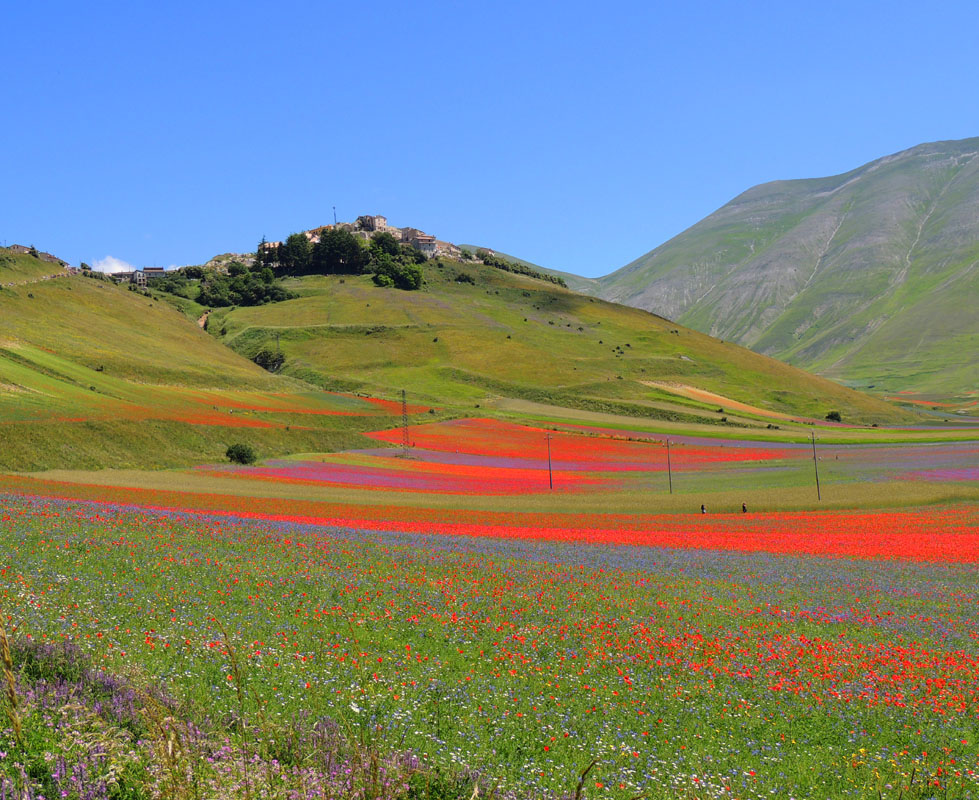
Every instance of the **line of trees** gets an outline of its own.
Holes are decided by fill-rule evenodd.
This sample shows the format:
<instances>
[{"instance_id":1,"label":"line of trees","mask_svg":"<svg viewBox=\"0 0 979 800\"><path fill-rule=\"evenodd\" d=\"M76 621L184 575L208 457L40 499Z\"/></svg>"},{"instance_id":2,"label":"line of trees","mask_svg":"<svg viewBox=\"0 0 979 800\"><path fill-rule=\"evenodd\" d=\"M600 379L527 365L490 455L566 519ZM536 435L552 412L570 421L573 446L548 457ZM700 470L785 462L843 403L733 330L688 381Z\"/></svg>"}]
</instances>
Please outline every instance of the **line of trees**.
<instances>
[{"instance_id":1,"label":"line of trees","mask_svg":"<svg viewBox=\"0 0 979 800\"><path fill-rule=\"evenodd\" d=\"M524 275L541 280L548 281L566 288L566 282L562 277L534 269L530 267L507 260L480 247L476 252L476 256L485 264L507 272Z\"/></svg>"}]
</instances>

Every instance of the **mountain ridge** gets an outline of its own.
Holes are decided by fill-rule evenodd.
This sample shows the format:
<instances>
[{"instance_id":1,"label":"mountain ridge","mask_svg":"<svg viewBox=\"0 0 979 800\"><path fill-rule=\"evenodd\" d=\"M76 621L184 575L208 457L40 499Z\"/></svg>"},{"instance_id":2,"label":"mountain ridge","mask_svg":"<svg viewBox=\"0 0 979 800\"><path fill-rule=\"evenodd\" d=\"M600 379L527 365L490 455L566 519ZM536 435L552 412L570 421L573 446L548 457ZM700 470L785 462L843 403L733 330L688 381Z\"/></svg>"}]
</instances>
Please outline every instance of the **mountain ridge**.
<instances>
[{"instance_id":1,"label":"mountain ridge","mask_svg":"<svg viewBox=\"0 0 979 800\"><path fill-rule=\"evenodd\" d=\"M772 181L749 188L699 222L630 263L580 289L612 301L636 306L856 387L896 392L909 390L969 400L976 376L970 353L979 349L979 327L963 300L979 296L979 137L922 144L881 158L832 177Z\"/></svg>"}]
</instances>

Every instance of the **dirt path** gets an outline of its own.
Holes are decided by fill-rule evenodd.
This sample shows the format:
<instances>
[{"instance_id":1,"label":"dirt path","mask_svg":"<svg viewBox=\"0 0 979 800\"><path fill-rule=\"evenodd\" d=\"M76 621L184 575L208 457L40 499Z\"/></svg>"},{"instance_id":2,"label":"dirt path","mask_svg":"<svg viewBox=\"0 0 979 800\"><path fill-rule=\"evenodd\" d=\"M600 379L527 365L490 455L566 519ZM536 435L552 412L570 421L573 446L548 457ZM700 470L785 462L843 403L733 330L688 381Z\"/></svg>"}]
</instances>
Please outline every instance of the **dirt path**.
<instances>
[{"instance_id":1,"label":"dirt path","mask_svg":"<svg viewBox=\"0 0 979 800\"><path fill-rule=\"evenodd\" d=\"M206 311L197 321L197 323L201 329L204 329L207 323L207 320L211 311Z\"/></svg>"}]
</instances>

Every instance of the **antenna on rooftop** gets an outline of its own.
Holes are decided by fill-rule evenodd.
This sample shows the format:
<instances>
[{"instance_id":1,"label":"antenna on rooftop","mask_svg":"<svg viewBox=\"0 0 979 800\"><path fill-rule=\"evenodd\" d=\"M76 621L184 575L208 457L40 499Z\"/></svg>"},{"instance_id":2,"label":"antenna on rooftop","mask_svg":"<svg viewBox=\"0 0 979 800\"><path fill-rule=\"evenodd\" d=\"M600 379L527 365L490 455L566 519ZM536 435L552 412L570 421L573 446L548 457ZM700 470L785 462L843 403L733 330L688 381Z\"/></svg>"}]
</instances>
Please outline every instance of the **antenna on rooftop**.
<instances>
[{"instance_id":1,"label":"antenna on rooftop","mask_svg":"<svg viewBox=\"0 0 979 800\"><path fill-rule=\"evenodd\" d=\"M406 398L406 393L404 389L401 390L402 400L402 441L403 457L408 459L409 451L409 447L408 416Z\"/></svg>"}]
</instances>

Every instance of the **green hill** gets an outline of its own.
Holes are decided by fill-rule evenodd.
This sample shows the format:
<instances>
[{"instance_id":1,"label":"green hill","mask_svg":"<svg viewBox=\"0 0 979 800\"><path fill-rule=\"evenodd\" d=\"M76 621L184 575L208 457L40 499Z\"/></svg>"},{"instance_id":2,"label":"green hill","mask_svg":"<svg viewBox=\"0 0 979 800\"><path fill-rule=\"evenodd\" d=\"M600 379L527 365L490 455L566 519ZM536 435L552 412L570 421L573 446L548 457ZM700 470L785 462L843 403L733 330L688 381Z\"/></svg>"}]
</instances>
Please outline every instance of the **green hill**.
<instances>
[{"instance_id":1,"label":"green hill","mask_svg":"<svg viewBox=\"0 0 979 800\"><path fill-rule=\"evenodd\" d=\"M376 427L379 408L363 400L326 394L294 380L272 375L220 344L170 304L116 285L101 276L70 275L60 268L0 248L0 469L28 471L57 467L157 467L220 459L228 445L245 437L264 454L353 446L361 440L356 431Z\"/></svg>"},{"instance_id":2,"label":"green hill","mask_svg":"<svg viewBox=\"0 0 979 800\"><path fill-rule=\"evenodd\" d=\"M492 248L488 248L497 255L507 260L540 272L562 278L565 282L567 287L575 291L587 294L596 294L599 286L598 280L581 276L564 271L548 268ZM460 245L474 253L482 246L474 245Z\"/></svg>"},{"instance_id":3,"label":"green hill","mask_svg":"<svg viewBox=\"0 0 979 800\"><path fill-rule=\"evenodd\" d=\"M286 280L286 287L298 297L278 304L214 310L207 329L235 350L251 358L264 348L281 350L285 358L284 373L329 388L392 395L404 387L418 400L470 409L510 399L668 419L721 422L723 404L676 391L690 386L757 407L757 412L745 413L746 424L766 425L769 410L822 419L829 410L839 409L848 421L895 421L902 416L893 406L741 348L682 327L647 312L584 296L547 282L481 265L444 261L424 264L424 289L412 292L375 287L367 276L311 276Z\"/></svg>"},{"instance_id":4,"label":"green hill","mask_svg":"<svg viewBox=\"0 0 979 800\"><path fill-rule=\"evenodd\" d=\"M970 405L979 382L979 315L975 310L979 280L979 138L922 145L872 162L845 174L827 178L773 182L754 187L681 234L584 290L656 313L853 386L884 393L913 392Z\"/></svg>"}]
</instances>

